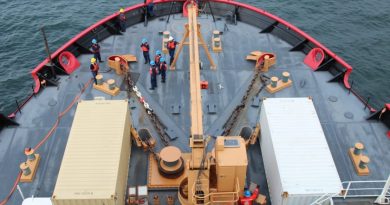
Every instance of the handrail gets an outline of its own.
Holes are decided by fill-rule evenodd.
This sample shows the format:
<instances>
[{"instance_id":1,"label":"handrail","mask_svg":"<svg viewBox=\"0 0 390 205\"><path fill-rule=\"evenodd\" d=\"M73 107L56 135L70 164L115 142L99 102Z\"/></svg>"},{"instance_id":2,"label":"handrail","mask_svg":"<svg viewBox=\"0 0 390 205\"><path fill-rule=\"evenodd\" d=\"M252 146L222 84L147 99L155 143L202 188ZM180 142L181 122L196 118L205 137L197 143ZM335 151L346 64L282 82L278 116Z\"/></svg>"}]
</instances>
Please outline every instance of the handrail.
<instances>
[{"instance_id":1,"label":"handrail","mask_svg":"<svg viewBox=\"0 0 390 205\"><path fill-rule=\"evenodd\" d=\"M231 5L241 7L255 12L274 20L283 25L287 27L288 29L293 31L297 33L315 45L323 50L331 57L335 60L346 69L344 76L343 82L344 86L348 89L351 89L351 86L349 82L349 78L352 72L353 68L339 56L334 53L329 49L321 43L300 29L283 19L264 10L250 5L235 1L229 0L212 0L213 2L230 4ZM365 101L358 93L354 92L353 92L356 97L361 101L367 105L371 112L375 112L376 110Z\"/></svg>"},{"instance_id":2,"label":"handrail","mask_svg":"<svg viewBox=\"0 0 390 205\"><path fill-rule=\"evenodd\" d=\"M191 199L194 204L198 204L197 201L198 200L202 200L209 199L207 203L201 203L205 205L213 203L233 203L238 201L239 199L239 195L240 187L238 178L236 178L236 187L234 192L213 192L203 196L197 196L195 190L195 182L192 187L193 196L195 196ZM213 200L209 200L212 199L216 196L220 195L230 195L232 198L232 200L218 200L220 201Z\"/></svg>"},{"instance_id":3,"label":"handrail","mask_svg":"<svg viewBox=\"0 0 390 205\"><path fill-rule=\"evenodd\" d=\"M115 18L119 15L117 12L114 13L102 19L84 30L72 38L51 54L51 58L54 59L62 52L64 51L71 46L80 39L98 27ZM45 58L42 62L35 67L31 72L31 74L35 84L34 83L33 93L29 95L26 99L23 104L20 105L20 109L37 93L38 93L41 87L41 86L37 73L49 62L48 58ZM144 7L145 5L144 3L140 3L129 7L125 9L124 13L128 12ZM171 2L181 2L185 0L154 0L154 3L157 4ZM12 118L15 117L18 110L16 110L9 114L8 117Z\"/></svg>"},{"instance_id":4,"label":"handrail","mask_svg":"<svg viewBox=\"0 0 390 205\"><path fill-rule=\"evenodd\" d=\"M81 38L88 34L90 32L91 32L98 27L113 19L118 17L120 13L116 12L102 19L84 30L80 33L75 36L55 51L55 52L51 54L51 58L53 59L57 57L61 52L66 50L66 49L72 45ZM40 83L37 84L38 77L36 73L40 70L49 62L47 58L45 58L42 62L31 71L32 76L36 82L35 85L36 85L34 91L35 93L39 92L40 87ZM140 3L129 7L124 10L125 14L126 13L143 7L147 5L143 3ZM154 4L157 4L169 2L181 2L185 0L154 0Z\"/></svg>"},{"instance_id":5,"label":"handrail","mask_svg":"<svg viewBox=\"0 0 390 205\"><path fill-rule=\"evenodd\" d=\"M321 48L330 56L336 60L339 64L343 66L346 70L344 77L344 84L347 89L350 89L351 87L348 80L350 75L352 71L352 67L341 58L335 54L319 42L298 28L294 26L288 22L262 9L258 8L242 3L230 0L210 0L213 2L227 4L244 8L255 12L265 16L278 22L284 25L289 29L299 34L303 37L311 42L316 46ZM94 29L112 19L118 16L118 12L106 17L94 24L75 36L62 46L50 55L53 59L57 57L61 52L65 50L72 45L78 40L83 37ZM39 92L41 86L37 74L48 62L48 59L46 58L31 71L31 74L35 83L33 92L34 94ZM133 10L138 9L145 6L144 2L129 7L125 9L125 12L129 12ZM154 3L156 4L172 2L182 2L185 0L155 0ZM352 88L352 92L361 102L366 103L364 99L355 91ZM32 98L33 94L30 94L25 102L21 107L26 103ZM17 110L9 115L9 117L15 117ZM369 105L368 106L372 112L376 109Z\"/></svg>"},{"instance_id":6,"label":"handrail","mask_svg":"<svg viewBox=\"0 0 390 205\"><path fill-rule=\"evenodd\" d=\"M332 205L333 203L333 202L332 198L340 194L338 193L327 193L323 195L318 198L313 202L309 205L319 205L329 200Z\"/></svg>"},{"instance_id":7,"label":"handrail","mask_svg":"<svg viewBox=\"0 0 390 205\"><path fill-rule=\"evenodd\" d=\"M339 196L345 199L348 197L378 197L382 192L384 188L383 188L387 181L388 180L371 180L369 181L346 181L342 182L343 187L347 187L343 190L343 194ZM353 184L360 184L361 186L366 184L370 185L370 183L378 184L378 186L381 184L381 186L380 187L356 187L358 188L353 187ZM385 192L385 196L386 196L390 197L390 193L389 192ZM350 191L354 192L356 193L351 194ZM373 194L377 192L379 194Z\"/></svg>"},{"instance_id":8,"label":"handrail","mask_svg":"<svg viewBox=\"0 0 390 205\"><path fill-rule=\"evenodd\" d=\"M377 197L381 195L385 197L390 197L390 192L388 187L386 191L386 186L384 186L389 179L390 181L390 175L388 180L381 180L359 181L346 181L342 182L343 190L341 194L340 193L330 194L332 193L327 193L323 195L318 198L313 202L312 201L311 205L323 204L322 203L328 200L330 200L330 201L332 205L332 198L344 198L342 199L351 198L372 197ZM361 184L361 186L367 184L371 185L373 183L378 183L383 184L382 186L378 187L370 187L352 188L353 184ZM355 192L354 194L350 194L351 192L349 191ZM360 192L361 193L356 193L356 192ZM368 192L370 193L365 193Z\"/></svg>"},{"instance_id":9,"label":"handrail","mask_svg":"<svg viewBox=\"0 0 390 205\"><path fill-rule=\"evenodd\" d=\"M324 50L327 54L333 58L339 63L345 67L347 71L346 76L344 79L344 84L346 88L350 87L348 80L349 75L352 71L352 66L351 66L340 57L338 56L325 46L306 33L290 23L281 18L266 11L262 9L251 6L240 2L224 0L212 0L215 2L226 3L237 6L245 8L261 14L278 22L284 25L290 29L296 32L317 46Z\"/></svg>"}]
</instances>

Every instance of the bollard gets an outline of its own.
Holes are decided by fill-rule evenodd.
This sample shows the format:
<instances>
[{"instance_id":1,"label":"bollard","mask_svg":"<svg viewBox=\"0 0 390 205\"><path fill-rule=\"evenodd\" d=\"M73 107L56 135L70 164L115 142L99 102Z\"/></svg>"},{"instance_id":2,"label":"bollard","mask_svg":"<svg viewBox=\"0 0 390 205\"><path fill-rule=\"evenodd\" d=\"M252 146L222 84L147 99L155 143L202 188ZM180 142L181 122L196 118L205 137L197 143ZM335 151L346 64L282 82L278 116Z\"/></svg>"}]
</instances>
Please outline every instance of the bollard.
<instances>
[{"instance_id":1,"label":"bollard","mask_svg":"<svg viewBox=\"0 0 390 205\"><path fill-rule=\"evenodd\" d=\"M24 162L20 164L20 169L21 169L24 176L27 176L31 174L31 170L26 162Z\"/></svg>"},{"instance_id":2,"label":"bollard","mask_svg":"<svg viewBox=\"0 0 390 205\"><path fill-rule=\"evenodd\" d=\"M167 204L170 205L174 205L174 199L172 195L168 195L167 198Z\"/></svg>"},{"instance_id":3,"label":"bollard","mask_svg":"<svg viewBox=\"0 0 390 205\"><path fill-rule=\"evenodd\" d=\"M156 193L153 197L153 205L160 205L160 200L158 195Z\"/></svg>"},{"instance_id":4,"label":"bollard","mask_svg":"<svg viewBox=\"0 0 390 205\"><path fill-rule=\"evenodd\" d=\"M214 46L217 48L219 48L221 44L220 42L220 38L215 38L214 41Z\"/></svg>"},{"instance_id":5,"label":"bollard","mask_svg":"<svg viewBox=\"0 0 390 205\"><path fill-rule=\"evenodd\" d=\"M276 88L277 87L277 83L279 79L277 79L279 78L274 76L272 77L271 78L271 87Z\"/></svg>"},{"instance_id":6,"label":"bollard","mask_svg":"<svg viewBox=\"0 0 390 205\"><path fill-rule=\"evenodd\" d=\"M114 66L115 70L119 70L121 65L120 64L120 58L119 57L115 57L114 60Z\"/></svg>"},{"instance_id":7,"label":"bollard","mask_svg":"<svg viewBox=\"0 0 390 205\"><path fill-rule=\"evenodd\" d=\"M362 153L363 148L364 150L364 145L363 144L358 142L358 143L355 144L354 149L353 151L354 155L361 155Z\"/></svg>"},{"instance_id":8,"label":"bollard","mask_svg":"<svg viewBox=\"0 0 390 205\"><path fill-rule=\"evenodd\" d=\"M149 146L152 148L154 148L156 144L156 140L154 138L150 138L149 141Z\"/></svg>"},{"instance_id":9,"label":"bollard","mask_svg":"<svg viewBox=\"0 0 390 205\"><path fill-rule=\"evenodd\" d=\"M289 72L283 72L282 75L282 81L283 83L287 83L289 80L290 75Z\"/></svg>"},{"instance_id":10,"label":"bollard","mask_svg":"<svg viewBox=\"0 0 390 205\"><path fill-rule=\"evenodd\" d=\"M109 79L107 82L110 90L114 90L116 86L115 84L115 80L113 79Z\"/></svg>"},{"instance_id":11,"label":"bollard","mask_svg":"<svg viewBox=\"0 0 390 205\"><path fill-rule=\"evenodd\" d=\"M267 72L270 66L270 56L269 55L265 55L264 57L264 61L263 68L260 69L264 69L265 72Z\"/></svg>"},{"instance_id":12,"label":"bollard","mask_svg":"<svg viewBox=\"0 0 390 205\"><path fill-rule=\"evenodd\" d=\"M213 38L215 39L220 37L220 31L216 30L214 30L213 33Z\"/></svg>"},{"instance_id":13,"label":"bollard","mask_svg":"<svg viewBox=\"0 0 390 205\"><path fill-rule=\"evenodd\" d=\"M30 161L34 161L36 159L35 154L35 150L31 148L26 148L25 151L25 155L27 156L27 160Z\"/></svg>"},{"instance_id":14,"label":"bollard","mask_svg":"<svg viewBox=\"0 0 390 205\"><path fill-rule=\"evenodd\" d=\"M97 84L100 85L102 85L104 81L103 79L103 75L101 74L97 74L99 75L96 75Z\"/></svg>"},{"instance_id":15,"label":"bollard","mask_svg":"<svg viewBox=\"0 0 390 205\"><path fill-rule=\"evenodd\" d=\"M367 168L367 164L368 164L370 160L369 157L365 156L361 156L359 164L359 166L361 169L365 169Z\"/></svg>"},{"instance_id":16,"label":"bollard","mask_svg":"<svg viewBox=\"0 0 390 205\"><path fill-rule=\"evenodd\" d=\"M168 31L164 31L163 34L163 38L164 38L168 39L170 35L170 32Z\"/></svg>"}]
</instances>

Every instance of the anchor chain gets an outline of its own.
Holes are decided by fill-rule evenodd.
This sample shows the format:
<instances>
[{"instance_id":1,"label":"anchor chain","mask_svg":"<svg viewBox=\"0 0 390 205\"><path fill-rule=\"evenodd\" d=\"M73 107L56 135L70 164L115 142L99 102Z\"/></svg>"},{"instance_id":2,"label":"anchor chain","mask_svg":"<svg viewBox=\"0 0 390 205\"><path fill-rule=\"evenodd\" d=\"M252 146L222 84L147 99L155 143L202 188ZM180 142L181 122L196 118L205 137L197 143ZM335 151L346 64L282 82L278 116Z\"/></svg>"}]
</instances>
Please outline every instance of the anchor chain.
<instances>
[{"instance_id":1,"label":"anchor chain","mask_svg":"<svg viewBox=\"0 0 390 205\"><path fill-rule=\"evenodd\" d=\"M159 118L152 109L142 96L134 82L132 80L129 72L127 72L124 77L127 87L127 94L129 99L132 97L137 97L143 105L145 111L149 117L162 142L165 146L169 146L169 135L166 133L165 128L166 128ZM156 156L157 155L154 150L150 148L150 145L149 148L150 152L154 154Z\"/></svg>"},{"instance_id":2,"label":"anchor chain","mask_svg":"<svg viewBox=\"0 0 390 205\"><path fill-rule=\"evenodd\" d=\"M229 136L233 127L234 127L241 112L245 107L249 96L255 84L257 79L259 78L262 83L262 85L256 95L258 95L265 87L269 78L263 74L262 75L260 70L257 70L250 83L244 95L241 100L241 103L238 105L236 107L231 114L226 122L223 127L224 129L221 135L222 136Z\"/></svg>"}]
</instances>

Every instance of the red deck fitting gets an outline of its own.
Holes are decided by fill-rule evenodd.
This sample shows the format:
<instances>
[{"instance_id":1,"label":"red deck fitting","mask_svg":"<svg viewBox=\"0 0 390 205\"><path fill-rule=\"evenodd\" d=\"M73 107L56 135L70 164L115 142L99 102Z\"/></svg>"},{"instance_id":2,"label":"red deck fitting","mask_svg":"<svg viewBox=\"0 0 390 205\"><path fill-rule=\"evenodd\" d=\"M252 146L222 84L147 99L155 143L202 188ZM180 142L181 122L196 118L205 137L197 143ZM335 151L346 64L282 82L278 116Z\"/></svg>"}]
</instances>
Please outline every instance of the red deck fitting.
<instances>
[{"instance_id":1,"label":"red deck fitting","mask_svg":"<svg viewBox=\"0 0 390 205\"><path fill-rule=\"evenodd\" d=\"M208 81L201 81L201 89L208 89Z\"/></svg>"},{"instance_id":2,"label":"red deck fitting","mask_svg":"<svg viewBox=\"0 0 390 205\"><path fill-rule=\"evenodd\" d=\"M72 53L68 51L64 51L59 55L58 60L61 66L63 67L67 74L71 74L74 71L80 66L80 62L77 59Z\"/></svg>"},{"instance_id":3,"label":"red deck fitting","mask_svg":"<svg viewBox=\"0 0 390 205\"><path fill-rule=\"evenodd\" d=\"M304 63L314 70L316 70L320 65L323 61L325 57L325 53L324 53L323 49L319 48L313 48L307 55L304 60Z\"/></svg>"}]
</instances>

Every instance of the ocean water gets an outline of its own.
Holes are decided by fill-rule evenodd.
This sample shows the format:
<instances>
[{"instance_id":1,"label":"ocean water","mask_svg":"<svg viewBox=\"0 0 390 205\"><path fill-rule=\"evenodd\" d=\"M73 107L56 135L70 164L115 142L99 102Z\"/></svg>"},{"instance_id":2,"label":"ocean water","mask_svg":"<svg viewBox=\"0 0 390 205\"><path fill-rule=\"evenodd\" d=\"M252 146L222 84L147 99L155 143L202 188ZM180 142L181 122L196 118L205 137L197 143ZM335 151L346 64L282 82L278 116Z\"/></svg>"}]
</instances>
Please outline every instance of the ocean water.
<instances>
[{"instance_id":1,"label":"ocean water","mask_svg":"<svg viewBox=\"0 0 390 205\"><path fill-rule=\"evenodd\" d=\"M390 1L386 0L377 1L367 0L324 0L320 1L306 0L295 1L289 0L270 0L266 1L250 0L240 0L243 2L248 3L266 10L290 22L321 42L349 63L354 69L351 78L354 82L354 86L362 96L371 98L371 104L376 108L381 108L386 102L390 104ZM116 11L121 7L126 7L144 1L106 0L93 1L75 0L71 1L59 0L18 0L12 1L0 0L0 113L9 114L15 107L15 99L20 101L32 92L33 81L29 72L46 57L40 29L44 25L51 51L54 51L74 36L95 22Z\"/></svg>"}]
</instances>

